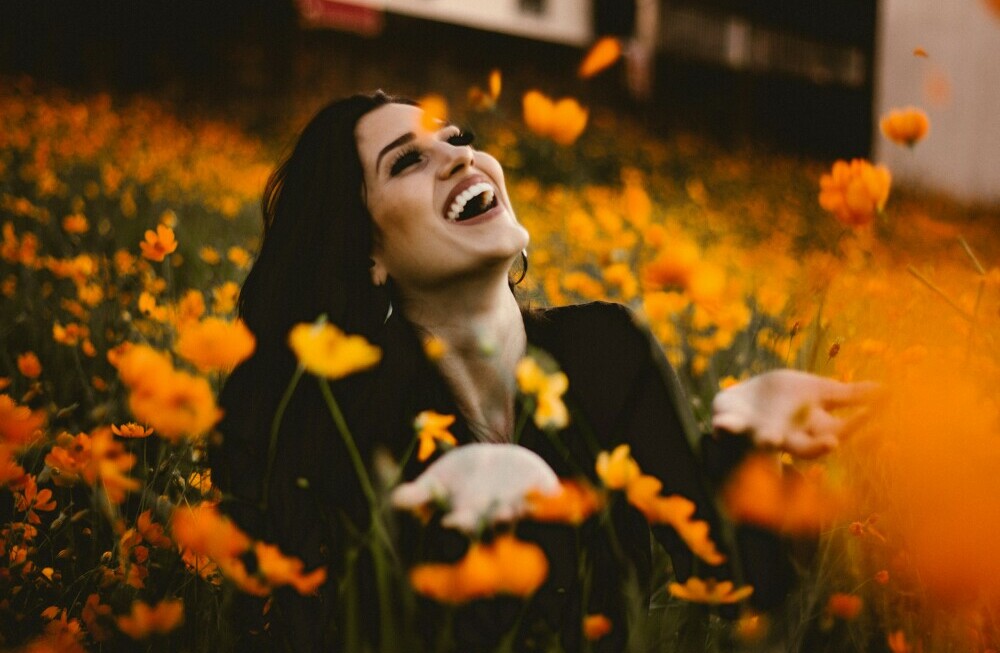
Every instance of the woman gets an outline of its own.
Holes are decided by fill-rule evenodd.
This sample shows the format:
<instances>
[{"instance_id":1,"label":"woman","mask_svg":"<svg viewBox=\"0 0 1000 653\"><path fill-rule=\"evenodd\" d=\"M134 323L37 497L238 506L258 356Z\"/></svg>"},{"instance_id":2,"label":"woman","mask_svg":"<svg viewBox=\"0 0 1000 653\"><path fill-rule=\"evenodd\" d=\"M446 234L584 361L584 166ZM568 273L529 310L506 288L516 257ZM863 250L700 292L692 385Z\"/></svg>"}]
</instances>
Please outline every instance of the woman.
<instances>
[{"instance_id":1,"label":"woman","mask_svg":"<svg viewBox=\"0 0 1000 653\"><path fill-rule=\"evenodd\" d=\"M507 273L528 245L528 234L515 217L497 160L471 147L471 136L452 125L428 123L419 106L378 93L336 101L319 112L304 130L290 156L273 174L264 193L264 242L240 296L241 315L258 339L257 353L231 375L221 399L226 411L221 449L213 452L213 474L227 495L228 511L246 528L305 560L307 567L329 565L331 580L317 598L279 596L271 615L271 634L255 641L265 648L288 644L294 650L324 650L341 640L336 584L347 572L342 554L369 516L348 456L315 383L300 382L283 415L273 466L266 464L272 420L296 364L286 343L292 325L326 315L331 322L382 347L383 359L374 370L346 378L333 386L365 463L381 448L399 460L413 441L413 417L427 409L458 417L451 430L460 442L510 442L520 418L513 370L530 345L549 352L568 376L572 423L560 436L565 452L528 421L518 443L539 453L559 475L593 474L593 452L584 444L593 436L604 450L626 441L644 471L664 481L664 494L679 493L697 503L696 516L720 531L711 496L701 478L706 474L718 481L753 441L730 435L702 439L702 465L692 451L686 405L660 349L622 306L602 303L540 311L522 310L512 292ZM720 395L715 417L717 432L752 433L759 443L815 455L832 446L847 426L823 411L823 404L854 402L865 390L790 372L762 376ZM515 622L520 624L519 646L544 648L547 638L560 637L567 651L579 646L581 607L573 536L565 529L524 526L518 534L543 544L551 565L548 579L522 618L518 601L500 599L474 603L464 609L456 647L461 650L489 649ZM779 604L791 577L775 539L744 529L736 539L759 605ZM604 540L588 531L597 570L585 610L622 617L617 564ZM621 543L643 583L651 576L649 530L637 511L624 508L613 515ZM456 560L466 542L445 530L420 535L403 524L401 554ZM691 573L692 556L667 526L654 533L671 554L675 573L682 579ZM371 580L362 564L357 581L363 605L374 605ZM446 343L445 354L432 363L422 349L428 336ZM815 407L805 424L791 425L788 418L805 404ZM428 638L435 632L435 607L424 605ZM610 651L624 646L623 628L604 641ZM426 466L410 460L403 477L414 478ZM731 572L721 566L700 571L721 579Z\"/></svg>"}]
</instances>

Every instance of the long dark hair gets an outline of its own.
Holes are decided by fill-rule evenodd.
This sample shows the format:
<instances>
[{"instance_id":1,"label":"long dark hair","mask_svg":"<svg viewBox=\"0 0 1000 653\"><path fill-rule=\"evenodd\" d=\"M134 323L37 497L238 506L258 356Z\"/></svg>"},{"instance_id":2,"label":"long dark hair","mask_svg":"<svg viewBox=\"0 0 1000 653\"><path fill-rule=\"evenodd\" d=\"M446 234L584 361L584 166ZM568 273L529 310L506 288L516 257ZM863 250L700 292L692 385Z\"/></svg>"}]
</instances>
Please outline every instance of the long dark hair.
<instances>
[{"instance_id":1,"label":"long dark hair","mask_svg":"<svg viewBox=\"0 0 1000 653\"><path fill-rule=\"evenodd\" d=\"M292 152L269 177L262 199L263 239L256 261L241 290L238 314L257 337L258 347L285 347L287 333L294 323L312 321L324 313L343 330L373 338L384 320L389 300L387 289L372 285L369 270L374 228L362 198L363 174L354 134L358 120L372 110L390 102L413 103L378 91L370 95L356 95L331 103L316 114L302 132Z\"/></svg>"}]
</instances>

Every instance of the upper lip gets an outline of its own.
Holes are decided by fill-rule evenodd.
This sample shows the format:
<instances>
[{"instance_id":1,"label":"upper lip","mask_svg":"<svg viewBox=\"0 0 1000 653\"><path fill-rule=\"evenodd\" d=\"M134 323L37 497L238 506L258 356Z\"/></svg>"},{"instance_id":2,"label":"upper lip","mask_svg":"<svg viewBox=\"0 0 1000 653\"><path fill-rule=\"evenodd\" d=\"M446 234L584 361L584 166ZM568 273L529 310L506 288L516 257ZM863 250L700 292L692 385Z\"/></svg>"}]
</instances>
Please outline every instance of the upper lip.
<instances>
[{"instance_id":1,"label":"upper lip","mask_svg":"<svg viewBox=\"0 0 1000 653\"><path fill-rule=\"evenodd\" d=\"M447 219L448 212L456 198L460 193L477 183L484 182L490 184L494 191L494 196L498 196L496 186L490 179L483 175L479 174L475 174L465 178L456 185L451 191L447 197L442 210L442 215Z\"/></svg>"}]
</instances>

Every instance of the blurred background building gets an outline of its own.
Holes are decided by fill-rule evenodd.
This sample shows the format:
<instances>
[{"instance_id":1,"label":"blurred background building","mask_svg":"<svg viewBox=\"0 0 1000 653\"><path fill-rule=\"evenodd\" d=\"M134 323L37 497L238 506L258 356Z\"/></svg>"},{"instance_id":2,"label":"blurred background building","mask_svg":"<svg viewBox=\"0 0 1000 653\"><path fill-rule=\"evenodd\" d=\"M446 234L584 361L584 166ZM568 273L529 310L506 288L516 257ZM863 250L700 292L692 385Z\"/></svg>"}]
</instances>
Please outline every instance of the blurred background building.
<instances>
[{"instance_id":1,"label":"blurred background building","mask_svg":"<svg viewBox=\"0 0 1000 653\"><path fill-rule=\"evenodd\" d=\"M363 90L405 79L403 94L446 90L448 81L479 80L493 67L500 67L516 93L522 84L639 114L658 130L695 129L727 143L750 141L809 156L834 157L873 156L890 164L896 176L971 200L1000 201L1000 111L1000 11L995 0L752 0L619 0L617 5L639 7L634 30L652 41L655 53L650 95L644 103L628 97L613 70L590 86L573 79L575 64L595 37L595 8L602 0L150 0L138 4L127 0L64 3L51 0L8 0L0 29L0 73L25 73L75 88L171 92L185 101L209 103L241 96L260 103L287 94L304 81L303 70L321 60L344 86ZM889 147L878 133L878 118L891 107L918 105L930 114L933 129L926 141L913 151ZM653 3L655 26L644 23Z\"/></svg>"}]
</instances>

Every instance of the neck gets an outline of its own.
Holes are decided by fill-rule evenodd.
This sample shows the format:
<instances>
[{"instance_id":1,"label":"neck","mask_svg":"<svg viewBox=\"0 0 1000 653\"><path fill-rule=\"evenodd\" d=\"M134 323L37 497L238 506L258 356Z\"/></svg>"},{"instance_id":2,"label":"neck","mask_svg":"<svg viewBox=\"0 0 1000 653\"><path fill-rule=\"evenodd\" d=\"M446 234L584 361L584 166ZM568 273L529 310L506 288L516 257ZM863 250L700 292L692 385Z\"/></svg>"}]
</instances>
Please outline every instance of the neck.
<instances>
[{"instance_id":1,"label":"neck","mask_svg":"<svg viewBox=\"0 0 1000 653\"><path fill-rule=\"evenodd\" d=\"M511 436L515 393L514 372L517 362L524 354L527 340L519 306L509 289L505 276L490 279L469 278L434 289L401 288L407 318L428 334L443 341L447 351L437 364L450 385L459 406L470 424L485 439L504 439Z\"/></svg>"}]
</instances>

